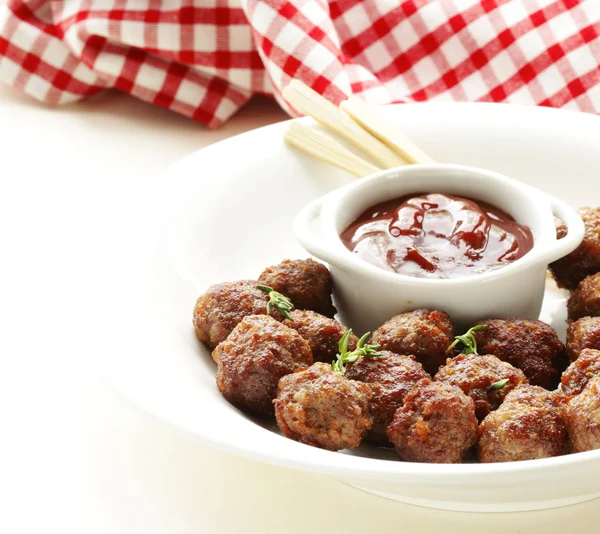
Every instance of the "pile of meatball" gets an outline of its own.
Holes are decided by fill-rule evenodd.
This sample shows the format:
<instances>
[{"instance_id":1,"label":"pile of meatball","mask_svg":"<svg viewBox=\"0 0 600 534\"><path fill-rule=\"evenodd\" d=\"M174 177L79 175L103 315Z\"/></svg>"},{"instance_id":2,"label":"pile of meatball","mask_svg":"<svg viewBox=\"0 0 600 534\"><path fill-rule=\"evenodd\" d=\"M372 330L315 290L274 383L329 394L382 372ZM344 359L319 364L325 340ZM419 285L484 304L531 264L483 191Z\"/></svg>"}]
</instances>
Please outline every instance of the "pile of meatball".
<instances>
[{"instance_id":1,"label":"pile of meatball","mask_svg":"<svg viewBox=\"0 0 600 534\"><path fill-rule=\"evenodd\" d=\"M274 418L283 435L295 441L333 451L356 448L363 441L394 448L403 461L439 463L522 461L600 448L600 209L580 209L587 230L579 249L549 267L559 286L572 290L568 303L568 333L565 347L551 326L538 320L485 318L475 323L484 327L472 332L477 352L456 354L450 347L456 338L451 318L442 310L419 309L394 316L374 331L368 342L377 348L376 356L358 358L341 372L331 364L338 356L340 340L349 330L335 319L330 271L315 260L286 260L265 270L258 278L212 285L196 302L192 321L198 338L210 349L217 366L216 383L224 398L244 412L260 418ZM295 308L289 312L270 305L272 295L264 290L265 285L291 300ZM358 338L349 332L348 351L356 350ZM559 224L556 236L563 237L566 231Z\"/></svg>"}]
</instances>

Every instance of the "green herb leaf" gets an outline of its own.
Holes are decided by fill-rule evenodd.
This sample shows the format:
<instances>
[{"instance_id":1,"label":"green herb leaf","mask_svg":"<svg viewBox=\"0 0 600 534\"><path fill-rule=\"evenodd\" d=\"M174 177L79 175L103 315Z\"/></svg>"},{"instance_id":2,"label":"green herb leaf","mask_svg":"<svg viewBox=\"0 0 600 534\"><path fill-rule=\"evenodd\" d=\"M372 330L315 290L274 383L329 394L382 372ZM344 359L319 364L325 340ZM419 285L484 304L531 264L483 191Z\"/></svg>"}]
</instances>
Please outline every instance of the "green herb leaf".
<instances>
[{"instance_id":1,"label":"green herb leaf","mask_svg":"<svg viewBox=\"0 0 600 534\"><path fill-rule=\"evenodd\" d=\"M491 384L488 388L488 392L496 391L502 389L506 386L510 379L506 378L501 380L500 380Z\"/></svg>"},{"instance_id":2,"label":"green herb leaf","mask_svg":"<svg viewBox=\"0 0 600 534\"><path fill-rule=\"evenodd\" d=\"M462 343L464 349L460 350L455 350L457 354L461 353L466 354L477 354L477 346L476 339L474 335L474 332L488 328L487 325L476 325L467 331L465 334L455 337L455 341L447 348L447 353L452 352L459 343Z\"/></svg>"},{"instance_id":3,"label":"green herb leaf","mask_svg":"<svg viewBox=\"0 0 600 534\"><path fill-rule=\"evenodd\" d=\"M367 344L366 342L371 334L369 331L360 338L354 351L348 351L349 340L353 330L349 329L342 337L339 342L338 347L339 352L337 355L337 359L332 362L332 367L335 372L341 375L345 373L347 363L354 363L361 357L375 357L383 355L377 352L379 345L377 344Z\"/></svg>"},{"instance_id":4,"label":"green herb leaf","mask_svg":"<svg viewBox=\"0 0 600 534\"><path fill-rule=\"evenodd\" d=\"M289 312L293 310L294 306L291 300L287 297L268 286L260 285L255 286L269 295L269 300L266 307L268 315L275 306L281 314L287 319L292 320L292 318Z\"/></svg>"}]
</instances>

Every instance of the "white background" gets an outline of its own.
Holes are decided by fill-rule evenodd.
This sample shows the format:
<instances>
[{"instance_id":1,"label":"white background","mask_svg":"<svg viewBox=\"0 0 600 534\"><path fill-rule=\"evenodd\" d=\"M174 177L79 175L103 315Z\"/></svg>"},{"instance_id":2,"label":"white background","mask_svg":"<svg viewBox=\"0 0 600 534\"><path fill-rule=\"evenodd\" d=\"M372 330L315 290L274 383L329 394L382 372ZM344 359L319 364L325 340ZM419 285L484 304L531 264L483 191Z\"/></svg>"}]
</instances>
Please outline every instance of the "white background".
<instances>
[{"instance_id":1,"label":"white background","mask_svg":"<svg viewBox=\"0 0 600 534\"><path fill-rule=\"evenodd\" d=\"M90 325L85 311L93 307L92 288L107 258L99 254L103 226L118 202L146 186L154 174L181 157L222 138L285 118L272 102L255 101L219 131L209 131L194 122L117 93L106 93L80 104L49 110L4 87L0 87L0 426L0 532L4 534L49 532L130 534L179 533L363 533L367 532L504 533L529 532L560 533L599 532L600 500L555 510L512 514L468 514L431 510L397 503L364 493L328 478L240 459L207 447L150 418L118 396L94 370L86 351L96 336L110 336L102 324Z\"/></svg>"}]
</instances>

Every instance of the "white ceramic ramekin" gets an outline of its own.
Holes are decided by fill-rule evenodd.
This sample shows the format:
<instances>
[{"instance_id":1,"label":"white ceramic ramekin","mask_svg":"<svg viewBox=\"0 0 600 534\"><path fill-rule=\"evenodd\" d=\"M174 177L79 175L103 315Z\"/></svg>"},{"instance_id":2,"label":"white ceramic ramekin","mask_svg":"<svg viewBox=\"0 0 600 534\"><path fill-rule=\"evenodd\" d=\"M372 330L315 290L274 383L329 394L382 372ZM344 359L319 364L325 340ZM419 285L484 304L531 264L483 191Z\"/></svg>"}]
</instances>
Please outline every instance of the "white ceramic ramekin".
<instances>
[{"instance_id":1,"label":"white ceramic ramekin","mask_svg":"<svg viewBox=\"0 0 600 534\"><path fill-rule=\"evenodd\" d=\"M444 310L450 315L457 326L462 327L480 319L507 317L538 318L542 303L548 264L574 250L582 240L585 226L576 211L560 200L526 184L491 171L455 164L425 164L387 170L352 183L318 199L301 210L294 223L294 231L301 244L308 252L329 264L333 276L337 302L343 321L357 332L371 331L396 314L423 307ZM434 191L488 202L513 216L516 221L529 227L534 235L534 245L531 251L517 261L496 270L457 279L424 279L389 272L362 260L345 247L338 235L367 208L379 203L413 193L430 193ZM568 227L568 235L560 240L556 239L554 215L560 217Z\"/></svg>"}]
</instances>

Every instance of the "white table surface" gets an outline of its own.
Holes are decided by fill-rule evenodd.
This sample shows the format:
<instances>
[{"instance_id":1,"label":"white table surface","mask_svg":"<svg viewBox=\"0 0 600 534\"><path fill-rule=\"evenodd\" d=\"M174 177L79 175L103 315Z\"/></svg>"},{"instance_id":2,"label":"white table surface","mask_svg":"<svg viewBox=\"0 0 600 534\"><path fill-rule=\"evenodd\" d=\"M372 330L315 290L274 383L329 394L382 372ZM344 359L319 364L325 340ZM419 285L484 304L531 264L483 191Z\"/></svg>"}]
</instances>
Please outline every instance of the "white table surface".
<instances>
[{"instance_id":1,"label":"white table surface","mask_svg":"<svg viewBox=\"0 0 600 534\"><path fill-rule=\"evenodd\" d=\"M8 88L0 86L0 361L0 532L7 534L40 532L135 534L173 533L218 534L333 533L397 532L412 533L557 533L598 532L600 500L555 510L512 514L469 514L437 511L384 500L322 476L265 465L234 457L207 447L154 420L113 392L89 365L85 350L94 339L81 339L81 322L86 320L85 308L94 305L85 292L101 273L101 261L96 261L93 238L118 198L146 185L153 173L181 157L222 138L286 117L272 102L254 102L218 131L209 131L194 122L117 93L104 94L77 105L56 109L44 108ZM111 335L98 324L98 336Z\"/></svg>"}]
</instances>

